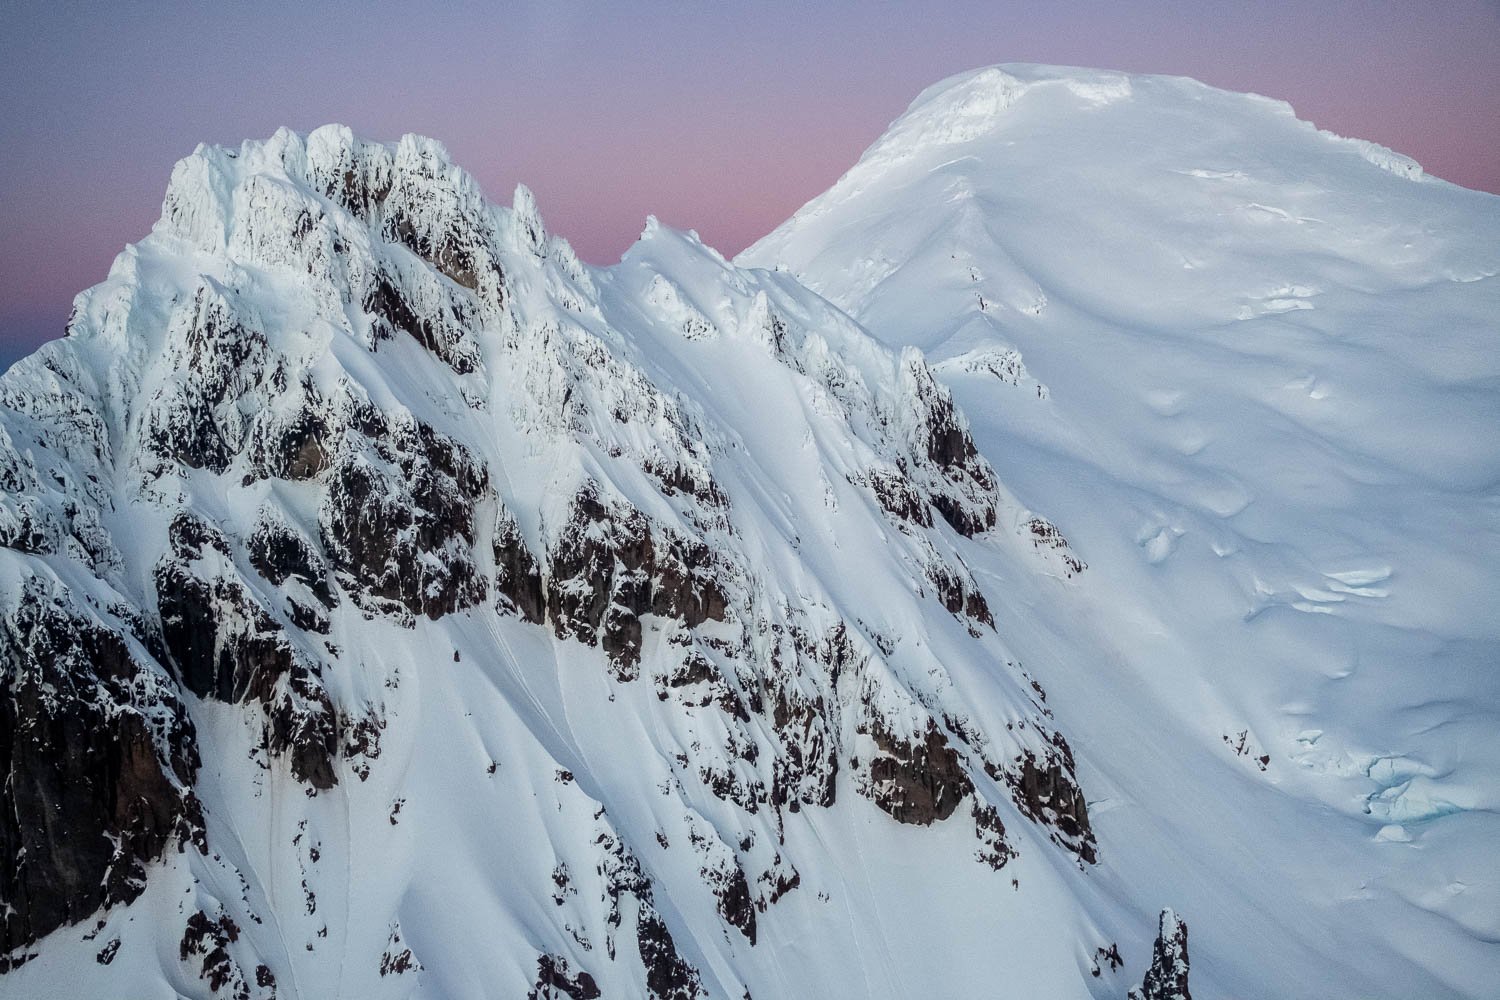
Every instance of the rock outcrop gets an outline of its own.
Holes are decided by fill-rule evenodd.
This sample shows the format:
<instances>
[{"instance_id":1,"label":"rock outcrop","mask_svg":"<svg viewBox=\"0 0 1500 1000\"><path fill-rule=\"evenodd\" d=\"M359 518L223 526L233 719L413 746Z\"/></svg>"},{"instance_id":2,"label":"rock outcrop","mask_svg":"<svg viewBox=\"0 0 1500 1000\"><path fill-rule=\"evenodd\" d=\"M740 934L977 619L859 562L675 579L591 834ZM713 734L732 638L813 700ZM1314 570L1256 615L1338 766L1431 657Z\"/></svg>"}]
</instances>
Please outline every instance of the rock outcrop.
<instances>
[{"instance_id":1,"label":"rock outcrop","mask_svg":"<svg viewBox=\"0 0 1500 1000\"><path fill-rule=\"evenodd\" d=\"M1162 911L1159 920L1159 930L1153 946L1151 964L1140 987L1129 992L1129 1000L1191 1000L1188 981L1189 973L1188 932L1187 925L1169 908Z\"/></svg>"},{"instance_id":2,"label":"rock outcrop","mask_svg":"<svg viewBox=\"0 0 1500 1000\"><path fill-rule=\"evenodd\" d=\"M167 676L136 657L142 648L95 615L74 606L75 596L62 587L48 587L39 576L23 588L14 607L0 621L0 899L5 903L0 926L0 953L7 954L93 912L136 899L145 887L148 867L174 842L201 838L202 815L191 789L200 765L193 724Z\"/></svg>"},{"instance_id":3,"label":"rock outcrop","mask_svg":"<svg viewBox=\"0 0 1500 1000\"><path fill-rule=\"evenodd\" d=\"M868 731L877 751L868 762L868 776L861 786L867 796L898 822L925 826L948 818L974 789L958 755L945 737L929 719L924 735L913 739L903 739L892 732L877 718Z\"/></svg>"}]
</instances>

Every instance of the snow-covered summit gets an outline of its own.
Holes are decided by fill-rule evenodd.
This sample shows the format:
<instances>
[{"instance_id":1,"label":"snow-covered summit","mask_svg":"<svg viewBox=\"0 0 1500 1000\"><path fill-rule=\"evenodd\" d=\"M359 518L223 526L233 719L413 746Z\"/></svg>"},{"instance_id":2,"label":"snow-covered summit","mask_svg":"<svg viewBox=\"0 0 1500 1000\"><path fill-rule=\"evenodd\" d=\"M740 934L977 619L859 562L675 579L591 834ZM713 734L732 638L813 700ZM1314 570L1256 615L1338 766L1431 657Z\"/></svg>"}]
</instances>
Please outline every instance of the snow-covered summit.
<instances>
[{"instance_id":1,"label":"snow-covered summit","mask_svg":"<svg viewBox=\"0 0 1500 1000\"><path fill-rule=\"evenodd\" d=\"M1070 274L1162 288L1178 311L1187 304L1175 291L1194 284L1206 262L1153 238L1168 235L1230 256L1222 262L1254 277L1267 253L1311 247L1332 226L1349 231L1344 246L1364 263L1397 267L1429 239L1417 223L1429 219L1436 229L1476 232L1470 215L1494 223L1494 198L1434 180L1409 158L1364 140L1344 139L1298 119L1286 102L1216 89L1186 78L1011 64L960 74L925 90L839 181L739 258L752 266L788 265L840 304L858 303L862 319L880 307L880 284L917 248L963 232L972 244L987 226L1008 222L1003 233L988 234L997 258L1019 246ZM989 302L1024 310L1028 277L991 259ZM1407 236L1420 239L1392 260L1389 250L1405 245L1377 226L1404 222L1369 210L1378 201L1415 209ZM858 260L844 262L836 275L816 260L856 237L875 240ZM1480 245L1469 242L1443 248L1452 256ZM1453 259L1455 273L1475 274ZM1396 182L1421 181L1404 192Z\"/></svg>"},{"instance_id":2,"label":"snow-covered summit","mask_svg":"<svg viewBox=\"0 0 1500 1000\"><path fill-rule=\"evenodd\" d=\"M1133 74L1074 67L1011 63L959 73L926 89L862 156L851 174L868 174L929 150L956 145L1003 131L1011 118L1036 114L1055 115L1064 120L1071 111L1097 109L1136 98L1150 103L1207 102L1218 113L1263 114L1270 117L1296 118L1292 105L1280 100L1221 90L1187 77ZM1323 131L1323 138L1348 146L1376 165L1414 181L1426 178L1421 166L1408 157L1363 139L1348 139Z\"/></svg>"},{"instance_id":3,"label":"snow-covered summit","mask_svg":"<svg viewBox=\"0 0 1500 1000\"><path fill-rule=\"evenodd\" d=\"M1065 633L1074 652L1098 638L1066 693L1094 726L1078 757L1108 788L1102 842L1174 844L1110 863L1133 894L1170 885L1170 904L1193 923L1194 983L1230 994L1480 995L1492 970L1500 883L1480 871L1500 794L1500 689L1491 666L1500 647L1500 532L1492 501L1500 467L1500 198L1432 179L1400 154L1317 130L1282 103L1174 78L1007 65L957 76L926 91L840 181L735 261L786 270L852 314L876 339L921 347L972 421L975 440L1023 501L1050 514L1091 563L1063 619L1042 607L1033 618L1038 649ZM1274 964L1237 959L1250 939Z\"/></svg>"}]
</instances>

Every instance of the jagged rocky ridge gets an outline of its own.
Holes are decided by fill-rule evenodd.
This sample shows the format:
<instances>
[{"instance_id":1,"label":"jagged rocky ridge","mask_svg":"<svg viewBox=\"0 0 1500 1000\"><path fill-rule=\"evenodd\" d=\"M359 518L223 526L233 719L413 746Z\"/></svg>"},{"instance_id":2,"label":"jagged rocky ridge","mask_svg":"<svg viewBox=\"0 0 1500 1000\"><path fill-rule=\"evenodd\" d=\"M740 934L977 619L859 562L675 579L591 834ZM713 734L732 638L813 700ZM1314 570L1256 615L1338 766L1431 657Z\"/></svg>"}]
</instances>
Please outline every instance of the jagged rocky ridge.
<instances>
[{"instance_id":1,"label":"jagged rocky ridge","mask_svg":"<svg viewBox=\"0 0 1500 1000\"><path fill-rule=\"evenodd\" d=\"M122 253L106 282L79 297L68 333L0 378L0 586L3 947L12 973L145 990L162 979L187 996L449 995L476 974L543 996L740 997L778 975L761 944L785 900L824 907L834 887L809 888L803 871L825 868L824 813L921 829L933 828L932 850L1010 893L1015 858L1083 870L1100 856L1067 740L1038 686L1007 653L993 588L969 568L976 551L1063 579L1083 570L1054 528L1013 501L971 439L965 419L916 350L893 353L787 275L735 268L695 238L651 223L618 267L593 270L546 230L528 191L495 208L435 142L414 137L383 146L331 127L230 149L202 148L177 166L153 235ZM962 694L976 683L989 692L980 715ZM499 857L508 874L473 879Z\"/></svg>"},{"instance_id":2,"label":"jagged rocky ridge","mask_svg":"<svg viewBox=\"0 0 1500 1000\"><path fill-rule=\"evenodd\" d=\"M1151 963L1140 987L1129 992L1129 1000L1191 1000L1189 984L1190 961L1188 951L1188 932L1186 924L1169 908L1160 914L1158 935L1154 943Z\"/></svg>"}]
</instances>

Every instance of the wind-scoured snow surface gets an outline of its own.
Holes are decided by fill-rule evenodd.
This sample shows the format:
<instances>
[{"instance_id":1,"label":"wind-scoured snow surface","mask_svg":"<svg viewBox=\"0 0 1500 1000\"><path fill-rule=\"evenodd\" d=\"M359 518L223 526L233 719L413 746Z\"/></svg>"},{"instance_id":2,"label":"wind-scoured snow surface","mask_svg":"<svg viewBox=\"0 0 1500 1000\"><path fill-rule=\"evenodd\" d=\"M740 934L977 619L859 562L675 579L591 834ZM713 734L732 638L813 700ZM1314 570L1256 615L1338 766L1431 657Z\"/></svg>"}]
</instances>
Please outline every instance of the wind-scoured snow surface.
<instances>
[{"instance_id":1,"label":"wind-scoured snow surface","mask_svg":"<svg viewBox=\"0 0 1500 1000\"><path fill-rule=\"evenodd\" d=\"M0 737L2 996L734 998L1186 995L1209 996L1487 996L1500 973L1499 836L1500 484L1500 200L1429 179L1397 153L1320 133L1279 104L1173 79L1003 66L932 87L836 186L735 262L653 220L618 266L592 269L546 228L528 191L497 208L432 140L369 143L337 127L195 153L175 169L158 226L77 302L69 334L0 376Z\"/></svg>"},{"instance_id":2,"label":"wind-scoured snow surface","mask_svg":"<svg viewBox=\"0 0 1500 1000\"><path fill-rule=\"evenodd\" d=\"M1091 566L1064 601L1012 602L1013 588L982 577L1008 642L1044 681L1060 714L1084 723L1073 742L1105 861L1110 902L1168 903L1192 925L1194 992L1212 996L1486 996L1500 970L1500 820L1500 199L1425 177L1413 161L1377 146L1320 132L1277 101L1215 90L1185 79L1006 65L955 77L927 90L842 180L736 262L787 269L888 343L920 346L972 421L977 444L1024 503L1047 512Z\"/></svg>"}]
</instances>

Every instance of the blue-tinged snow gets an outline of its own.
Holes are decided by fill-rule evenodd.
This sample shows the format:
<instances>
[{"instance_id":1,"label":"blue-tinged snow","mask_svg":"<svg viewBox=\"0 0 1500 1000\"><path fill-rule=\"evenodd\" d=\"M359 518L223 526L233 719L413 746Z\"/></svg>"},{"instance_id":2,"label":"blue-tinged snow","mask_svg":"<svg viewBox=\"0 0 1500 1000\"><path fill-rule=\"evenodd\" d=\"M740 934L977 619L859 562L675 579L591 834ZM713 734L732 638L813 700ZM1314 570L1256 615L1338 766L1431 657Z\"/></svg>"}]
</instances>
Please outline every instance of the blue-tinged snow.
<instances>
[{"instance_id":1,"label":"blue-tinged snow","mask_svg":"<svg viewBox=\"0 0 1500 1000\"><path fill-rule=\"evenodd\" d=\"M338 709L383 720L379 758L341 757L338 786L314 796L262 748L258 708L192 699L210 854L168 851L137 902L51 934L0 986L5 997L214 995L180 945L187 914L230 913L242 929L232 957L273 969L282 998L524 997L543 954L564 956L612 997L639 993L635 894L609 906L609 847L633 851L679 949L713 998L1120 997L1142 977L1164 907L1191 926L1192 985L1197 996L1488 997L1500 968L1500 432L1500 199L1444 184L1398 153L1320 132L1279 103L1168 78L1013 65L963 75L930 88L840 182L735 261L653 220L616 267L588 268L545 225L528 190L497 208L431 139L378 146L337 128L198 152L177 167L159 226L78 302L72 335L8 371L0 430L36 493L0 499L47 509L59 552L0 551L0 597L11 599L27 575L55 576L99 607L152 600L150 577L175 508L191 509L240 539L269 512L317 538L322 484L143 468L153 409L193 377L179 355L199 291L267 336L267 350L331 397L342 385L391 416L410 415L472 450L492 476L474 556L484 574L500 503L537 554L555 544L581 482L714 546L736 618L698 628L646 615L639 678L622 681L602 652L484 602L436 621L367 615L350 599L331 611L328 643L302 635ZM777 748L764 713L744 723L665 684L684 643L747 641L742 666L770 673L774 638L795 627L817 637L846 623L862 658L853 678L798 677L841 740L836 804L773 815L711 795L700 767L755 780ZM857 724L871 708L912 736L931 718L972 731L976 794L997 806L1017 856L998 871L980 863L969 804L933 826L902 826L860 792L852 763L876 749ZM920 489L942 486L915 446L928 367L950 390L995 476L996 527L974 537L893 520L867 487L871 474L898 468ZM1086 865L1025 816L976 762L1038 747L1044 717L1071 742L1098 841L1099 864ZM462 286L330 198L350 178L425 207L413 217L478 233L503 278ZM405 335L377 342L357 302L379 267L398 273L421 309L454 320L445 360ZM703 873L742 865L761 909L756 944L721 919ZM929 573L940 564L979 586L996 628L945 611ZM661 463L716 483L728 501L718 518L647 471ZM247 394L246 424L299 406L296 394ZM1032 510L1059 526L1071 548L1039 546ZM773 902L759 876L796 871L801 885ZM1126 965L1092 975L1098 949L1114 942ZM382 974L383 959L409 948L420 968ZM94 427L99 438L43 439L56 425ZM289 591L259 581L256 595L278 614Z\"/></svg>"},{"instance_id":2,"label":"blue-tinged snow","mask_svg":"<svg viewBox=\"0 0 1500 1000\"><path fill-rule=\"evenodd\" d=\"M1076 742L1107 857L1106 895L1145 911L1169 903L1191 925L1194 991L1206 995L1487 996L1500 965L1500 631L1500 198L1441 182L1398 153L1317 130L1280 102L1216 90L1186 79L1019 65L964 73L927 90L846 176L736 262L785 269L850 313L881 341L922 347L973 423L980 447L1024 504L1046 512L1091 566L1065 600L1013 602L1004 631L1067 716L1089 720ZM1015 595L1013 582L996 579L986 592Z\"/></svg>"}]
</instances>

